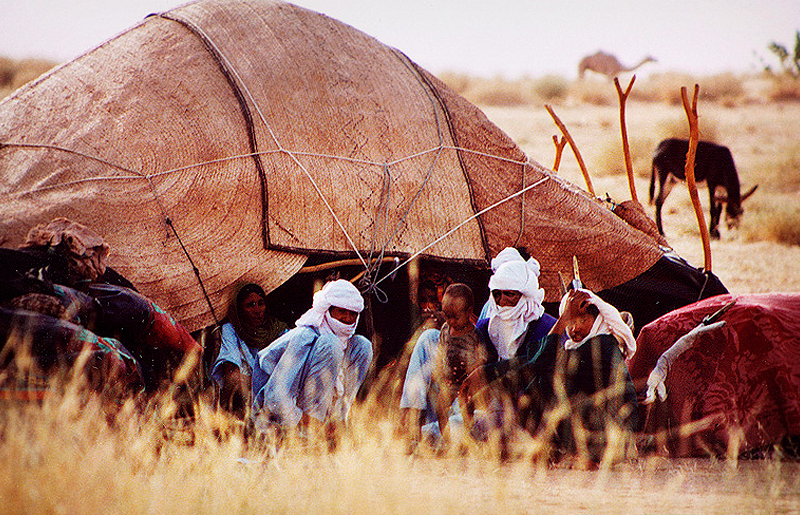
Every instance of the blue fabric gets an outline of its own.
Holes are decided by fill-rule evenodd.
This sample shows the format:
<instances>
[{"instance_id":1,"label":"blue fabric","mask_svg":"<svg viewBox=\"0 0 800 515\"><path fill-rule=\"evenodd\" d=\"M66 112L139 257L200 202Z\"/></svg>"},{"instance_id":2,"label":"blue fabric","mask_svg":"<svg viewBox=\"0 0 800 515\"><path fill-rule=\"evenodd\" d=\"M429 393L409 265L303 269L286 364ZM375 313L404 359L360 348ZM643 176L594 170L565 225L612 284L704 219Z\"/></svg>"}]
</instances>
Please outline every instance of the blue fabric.
<instances>
[{"instance_id":1,"label":"blue fabric","mask_svg":"<svg viewBox=\"0 0 800 515\"><path fill-rule=\"evenodd\" d=\"M491 303L488 299L484 304L478 316L478 320L488 319L489 317L489 311Z\"/></svg>"},{"instance_id":2,"label":"blue fabric","mask_svg":"<svg viewBox=\"0 0 800 515\"><path fill-rule=\"evenodd\" d=\"M426 422L432 422L436 421L434 405L429 392L434 363L435 352L438 347L440 331L436 329L428 329L420 335L411 354L404 382L400 404L400 408L410 408L426 411Z\"/></svg>"},{"instance_id":3,"label":"blue fabric","mask_svg":"<svg viewBox=\"0 0 800 515\"><path fill-rule=\"evenodd\" d=\"M257 366L253 375L254 413L262 413L286 426L296 426L304 413L320 421L326 420L331 412L339 371L342 366L344 391L338 404L342 410L334 415L344 418L362 383L372 360L372 343L363 336L355 335L349 340L346 348L342 349L341 341L334 335L320 335L313 327L301 326L287 332L257 354Z\"/></svg>"},{"instance_id":4,"label":"blue fabric","mask_svg":"<svg viewBox=\"0 0 800 515\"><path fill-rule=\"evenodd\" d=\"M211 377L220 385L223 378L220 369L221 365L226 362L230 362L238 367L242 373L250 375L257 369L257 355L258 349L251 348L239 337L231 323L225 323L221 329L221 341L219 353L215 361L212 366ZM243 357L245 361L244 368L242 361Z\"/></svg>"}]
</instances>

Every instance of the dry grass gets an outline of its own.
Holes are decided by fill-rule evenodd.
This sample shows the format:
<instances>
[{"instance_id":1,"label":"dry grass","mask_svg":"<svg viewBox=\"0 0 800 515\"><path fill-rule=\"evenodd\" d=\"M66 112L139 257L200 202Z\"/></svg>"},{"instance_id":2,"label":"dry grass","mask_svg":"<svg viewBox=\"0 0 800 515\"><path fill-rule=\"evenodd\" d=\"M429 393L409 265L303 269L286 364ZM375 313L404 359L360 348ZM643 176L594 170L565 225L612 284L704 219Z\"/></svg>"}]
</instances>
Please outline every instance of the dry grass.
<instances>
[{"instance_id":1,"label":"dry grass","mask_svg":"<svg viewBox=\"0 0 800 515\"><path fill-rule=\"evenodd\" d=\"M775 195L755 197L748 207L748 213L749 223L741 229L743 240L750 242L757 241L771 241L787 245L800 246L800 196L796 193L792 195Z\"/></svg>"},{"instance_id":2,"label":"dry grass","mask_svg":"<svg viewBox=\"0 0 800 515\"><path fill-rule=\"evenodd\" d=\"M611 175L622 175L626 173L625 159L622 148L621 136L617 135L604 143L595 168L595 172L598 176ZM641 177L649 177L653 150L658 142L650 137L633 137L629 136L629 145L633 170Z\"/></svg>"},{"instance_id":3,"label":"dry grass","mask_svg":"<svg viewBox=\"0 0 800 515\"><path fill-rule=\"evenodd\" d=\"M6 514L95 513L171 513L175 514L322 513L374 514L391 513L671 513L676 510L707 513L757 512L789 512L800 503L800 463L771 460L744 462L709 460L631 459L593 472L539 465L522 455L502 465L486 448L473 448L441 456L423 452L409 457L400 441L393 437L395 422L386 414L377 417L368 404L356 406L351 428L333 454L313 444L290 441L278 447L270 440L246 444L238 428L203 403L197 404L195 424L182 426L170 418L170 403L155 403L142 413L129 402L120 407L112 425L107 422L108 414L95 399L70 388L64 394L51 394L42 405L4 405L0 411L0 464L5 472L0 478L0 502Z\"/></svg>"}]
</instances>

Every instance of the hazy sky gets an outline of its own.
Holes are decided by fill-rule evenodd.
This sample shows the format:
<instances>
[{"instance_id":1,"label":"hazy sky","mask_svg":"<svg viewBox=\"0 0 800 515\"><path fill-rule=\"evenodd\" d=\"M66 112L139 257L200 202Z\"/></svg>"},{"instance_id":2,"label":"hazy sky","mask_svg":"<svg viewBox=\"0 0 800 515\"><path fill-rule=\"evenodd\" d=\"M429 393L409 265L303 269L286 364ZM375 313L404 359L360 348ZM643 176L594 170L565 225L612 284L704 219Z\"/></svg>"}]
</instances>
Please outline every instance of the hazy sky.
<instances>
[{"instance_id":1,"label":"hazy sky","mask_svg":"<svg viewBox=\"0 0 800 515\"><path fill-rule=\"evenodd\" d=\"M345 22L406 53L414 61L433 72L454 71L490 76L499 74L511 79L523 75L539 76L550 72L572 78L579 58L600 48L614 53L625 63L634 63L649 53L660 61L641 71L677 70L706 75L726 71L753 71L760 68L757 56L771 58L766 46L774 40L793 47L795 30L800 29L800 0L454 0L300 0L293 2ZM140 21L147 13L158 12L183 4L184 0L0 0L0 54L15 58L44 57L62 61L69 60Z\"/></svg>"}]
</instances>

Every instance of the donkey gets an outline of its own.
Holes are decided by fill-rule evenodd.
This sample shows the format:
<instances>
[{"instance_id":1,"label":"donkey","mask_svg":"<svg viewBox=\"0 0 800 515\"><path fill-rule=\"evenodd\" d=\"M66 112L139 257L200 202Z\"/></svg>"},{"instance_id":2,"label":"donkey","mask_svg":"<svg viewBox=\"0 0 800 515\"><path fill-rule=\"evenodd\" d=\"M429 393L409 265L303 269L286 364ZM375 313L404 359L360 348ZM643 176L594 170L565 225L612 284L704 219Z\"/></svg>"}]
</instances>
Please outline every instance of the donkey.
<instances>
[{"instance_id":1,"label":"donkey","mask_svg":"<svg viewBox=\"0 0 800 515\"><path fill-rule=\"evenodd\" d=\"M726 204L726 224L729 229L738 227L743 212L742 203L754 192L758 184L741 196L739 177L730 151L727 147L699 140L696 151L695 164L695 174L696 182L705 181L708 187L710 202L710 213L709 232L711 237L717 239L721 237L718 228L723 202ZM656 222L659 233L664 235L661 218L661 210L664 202L676 182L685 180L685 163L689 144L688 140L670 138L662 141L654 153L649 191L650 204L656 203ZM717 195L716 189L720 186L725 190L725 195ZM659 185L658 195L654 196L656 177Z\"/></svg>"}]
</instances>

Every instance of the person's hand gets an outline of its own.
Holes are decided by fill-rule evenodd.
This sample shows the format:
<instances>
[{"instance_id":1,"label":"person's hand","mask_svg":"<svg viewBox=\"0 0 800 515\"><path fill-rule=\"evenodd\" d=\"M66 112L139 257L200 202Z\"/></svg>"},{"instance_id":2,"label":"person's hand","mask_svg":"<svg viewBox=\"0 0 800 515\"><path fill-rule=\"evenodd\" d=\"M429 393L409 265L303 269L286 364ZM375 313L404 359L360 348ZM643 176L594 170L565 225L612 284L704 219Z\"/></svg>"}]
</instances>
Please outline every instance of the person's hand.
<instances>
[{"instance_id":1,"label":"person's hand","mask_svg":"<svg viewBox=\"0 0 800 515\"><path fill-rule=\"evenodd\" d=\"M469 428L475 408L475 396L487 386L487 382L483 367L477 367L466 377L462 384L458 394L459 404L465 423Z\"/></svg>"},{"instance_id":2,"label":"person's hand","mask_svg":"<svg viewBox=\"0 0 800 515\"><path fill-rule=\"evenodd\" d=\"M656 367L650 374L647 380L647 384L646 397L642 404L649 404L655 401L657 395L660 400L663 401L667 398L667 392L665 383L666 375L666 367Z\"/></svg>"},{"instance_id":3,"label":"person's hand","mask_svg":"<svg viewBox=\"0 0 800 515\"><path fill-rule=\"evenodd\" d=\"M569 317L574 317L585 314L587 308L590 303L590 295L587 291L579 290L573 290L568 293L568 297L564 313Z\"/></svg>"},{"instance_id":4,"label":"person's hand","mask_svg":"<svg viewBox=\"0 0 800 515\"><path fill-rule=\"evenodd\" d=\"M587 291L571 290L567 295L566 301L564 305L564 311L563 311L550 331L550 334L562 334L566 331L569 321L574 319L579 316L586 313L586 310L589 304L590 295Z\"/></svg>"},{"instance_id":5,"label":"person's hand","mask_svg":"<svg viewBox=\"0 0 800 515\"><path fill-rule=\"evenodd\" d=\"M701 323L686 334L677 340L675 344L662 354L657 361L656 365L648 377L647 384L646 397L642 404L649 404L653 402L657 396L663 402L667 397L667 391L665 381L669 370L673 363L682 353L693 345L700 335L721 328L727 323L723 320L707 325Z\"/></svg>"}]
</instances>

